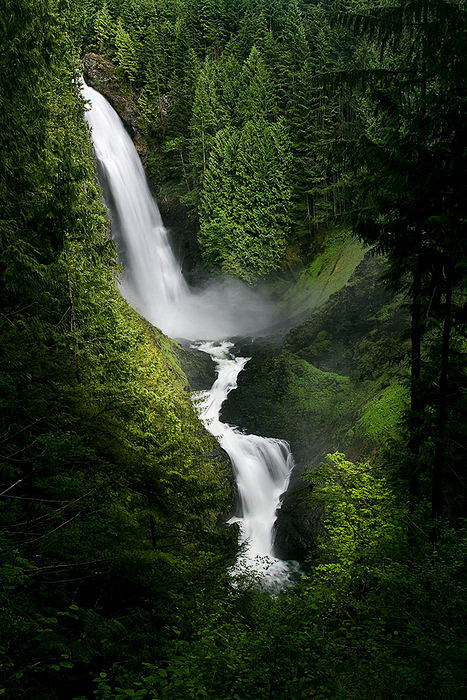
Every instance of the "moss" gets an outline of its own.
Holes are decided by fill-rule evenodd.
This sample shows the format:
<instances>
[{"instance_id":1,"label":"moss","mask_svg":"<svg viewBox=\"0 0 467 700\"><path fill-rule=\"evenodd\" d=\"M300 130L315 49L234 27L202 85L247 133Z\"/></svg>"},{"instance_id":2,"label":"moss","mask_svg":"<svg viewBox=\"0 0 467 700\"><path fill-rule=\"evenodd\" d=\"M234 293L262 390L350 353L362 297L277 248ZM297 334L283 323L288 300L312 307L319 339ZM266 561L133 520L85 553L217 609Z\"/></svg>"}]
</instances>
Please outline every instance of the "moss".
<instances>
[{"instance_id":1,"label":"moss","mask_svg":"<svg viewBox=\"0 0 467 700\"><path fill-rule=\"evenodd\" d=\"M361 416L356 425L356 431L363 439L371 443L378 445L389 438L396 435L408 404L408 390L399 382L397 381L385 388L375 397L365 405Z\"/></svg>"},{"instance_id":2,"label":"moss","mask_svg":"<svg viewBox=\"0 0 467 700\"><path fill-rule=\"evenodd\" d=\"M347 230L338 229L331 231L325 239L321 250L310 265L301 272L295 286L285 295L286 301L293 303L296 312L306 312L310 313L324 304L330 296L343 287L348 281L356 268L362 260L365 254L365 247Z\"/></svg>"},{"instance_id":3,"label":"moss","mask_svg":"<svg viewBox=\"0 0 467 700\"><path fill-rule=\"evenodd\" d=\"M180 355L182 349L178 342L166 336L157 328L151 324L129 306L129 313L132 325L150 338L153 345L160 351L166 366L172 373L172 380L185 389L189 388L189 382L181 362Z\"/></svg>"},{"instance_id":4,"label":"moss","mask_svg":"<svg viewBox=\"0 0 467 700\"><path fill-rule=\"evenodd\" d=\"M354 377L358 380L371 378L380 372L382 356L389 361L397 349L393 345L400 346L399 331L405 326L405 319L400 309L401 305L400 299L392 304L391 292L383 287L381 279L384 268L382 259L366 255L354 272L350 279L339 291L332 295L322 307L314 311L308 319L290 331L285 341L285 346L291 351L323 370ZM389 356L386 349L391 344Z\"/></svg>"},{"instance_id":5,"label":"moss","mask_svg":"<svg viewBox=\"0 0 467 700\"><path fill-rule=\"evenodd\" d=\"M238 389L230 395L224 416L228 421L241 424L253 432L283 438L291 442L297 462L303 464L319 460L330 449L342 449L346 442L345 436L353 426L373 389L371 382L354 384L350 378L336 373L322 371L313 365L291 353L285 351L261 364L252 363L244 374L240 375Z\"/></svg>"}]
</instances>

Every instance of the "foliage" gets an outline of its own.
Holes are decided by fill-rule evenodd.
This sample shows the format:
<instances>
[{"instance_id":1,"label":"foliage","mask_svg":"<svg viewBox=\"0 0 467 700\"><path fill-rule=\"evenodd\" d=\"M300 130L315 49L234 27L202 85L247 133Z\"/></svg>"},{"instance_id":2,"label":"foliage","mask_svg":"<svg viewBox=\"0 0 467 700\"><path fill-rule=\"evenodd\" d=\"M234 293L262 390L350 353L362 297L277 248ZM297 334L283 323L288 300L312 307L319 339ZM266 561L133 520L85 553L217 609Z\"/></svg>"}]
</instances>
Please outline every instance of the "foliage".
<instances>
[{"instance_id":1,"label":"foliage","mask_svg":"<svg viewBox=\"0 0 467 700\"><path fill-rule=\"evenodd\" d=\"M322 530L312 567L292 589L275 598L248 587L223 592L225 597L200 607L193 636L188 640L179 632L169 644L164 665L147 662L135 679L122 669L96 677L97 697L144 697L144 693L161 698L185 697L242 698L322 697L345 698L409 696L452 697L463 694L462 652L455 637L462 625L463 561L465 554L465 534L446 532L435 553L424 548L416 556L407 548L406 505L401 504L387 475L369 463L355 464L336 453L309 477L315 485L312 505L325 508Z\"/></svg>"},{"instance_id":2,"label":"foliage","mask_svg":"<svg viewBox=\"0 0 467 700\"><path fill-rule=\"evenodd\" d=\"M373 444L381 444L386 440L396 436L401 427L402 421L407 408L407 392L404 386L397 382L394 383L382 390L378 396L377 396L364 407L361 418L357 424L357 429L362 431L365 438Z\"/></svg>"},{"instance_id":3,"label":"foliage","mask_svg":"<svg viewBox=\"0 0 467 700\"><path fill-rule=\"evenodd\" d=\"M463 314L461 297L465 289L465 183L460 173L465 167L465 124L461 115L465 106L465 86L467 12L463 2L415 0L409 3L399 1L374 8L365 2L360 13L350 13L344 20L346 25L354 27L361 37L377 38L381 53L371 68L358 76L372 110L359 140L357 188L360 204L353 217L356 229L365 242L386 254L388 263L387 276L394 288L407 288L411 298L411 347L409 437L411 460L408 488L413 509L420 498L421 473L427 469L419 454L434 440L434 451L428 462L432 469L431 494L434 540L439 534L440 520L446 507L445 490L455 483L457 451L454 447L456 428L449 420L450 408L455 412L456 398L450 387L458 371L455 360L459 329L457 318ZM440 366L434 367L428 360L436 343ZM432 392L433 383L437 384L438 391Z\"/></svg>"},{"instance_id":4,"label":"foliage","mask_svg":"<svg viewBox=\"0 0 467 700\"><path fill-rule=\"evenodd\" d=\"M125 30L121 21L119 21L117 25L115 37L116 55L119 69L123 77L125 77L132 83L135 79L137 74L138 66L137 58L133 44L129 33Z\"/></svg>"},{"instance_id":5,"label":"foliage","mask_svg":"<svg viewBox=\"0 0 467 700\"><path fill-rule=\"evenodd\" d=\"M249 280L285 266L287 246L297 244L304 253L314 249L313 239L320 227L333 223L346 206L341 185L344 157L331 147L337 140L343 146L344 125L349 119L343 92L316 82L319 71L342 62L340 32L331 26L331 14L313 3L303 8L296 2L222 4L215 0L178 3L110 0L95 0L82 8L82 23L88 25L91 17L94 36L76 31L78 3L70 2L65 14L82 52L96 49L114 62L122 79L128 80L136 91L141 113L140 128L156 158L149 171L155 182L165 218L178 229L182 229L181 219L188 219L193 230L198 230L198 256L207 263ZM242 134L238 160L238 199L232 207L214 168L229 172L230 151L226 142L235 142ZM230 230L224 219L236 212ZM209 213L217 220L210 231ZM247 160L257 152L257 163ZM251 198L257 200L251 212Z\"/></svg>"},{"instance_id":6,"label":"foliage","mask_svg":"<svg viewBox=\"0 0 467 700\"><path fill-rule=\"evenodd\" d=\"M269 126L262 118L251 121L247 121L241 131L231 135L225 130L219 133L204 178L204 190L201 201L201 218L200 237L206 259L220 263L223 270L251 280L265 275L279 266L284 253L290 225L288 213L290 193L285 176L287 169L287 136L281 123Z\"/></svg>"}]
</instances>

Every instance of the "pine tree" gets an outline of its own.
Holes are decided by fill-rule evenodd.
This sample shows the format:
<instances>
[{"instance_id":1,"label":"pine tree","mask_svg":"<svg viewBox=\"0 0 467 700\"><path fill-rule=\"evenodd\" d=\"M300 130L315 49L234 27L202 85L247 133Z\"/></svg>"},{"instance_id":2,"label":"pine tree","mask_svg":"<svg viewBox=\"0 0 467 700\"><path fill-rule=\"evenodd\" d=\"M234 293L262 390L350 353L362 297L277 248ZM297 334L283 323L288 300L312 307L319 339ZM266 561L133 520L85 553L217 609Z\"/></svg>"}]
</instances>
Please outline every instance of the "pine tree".
<instances>
[{"instance_id":1,"label":"pine tree","mask_svg":"<svg viewBox=\"0 0 467 700\"><path fill-rule=\"evenodd\" d=\"M426 436L430 412L424 406L424 395L427 391L423 362L423 352L433 328L432 319L440 315L443 332L441 375L439 379L438 414L433 480L432 510L436 528L441 514L447 435L448 374L451 342L453 285L460 283L461 273L454 262L461 255L466 197L460 171L465 165L465 150L459 146L465 136L465 126L460 118L465 92L465 36L467 14L463 4L444 0L414 0L409 3L401 2L351 16L348 24L365 36L376 38L383 48L383 61L378 70L360 77L365 85L369 75L373 82L368 91L377 108L360 143L367 169L362 189L366 206L361 211L357 226L366 241L375 245L387 255L392 279L395 284L410 278L411 308L411 412L409 426L409 444L412 456L409 472L409 501L412 512L420 499L420 448ZM451 219L452 211L457 211L456 222Z\"/></svg>"},{"instance_id":2,"label":"pine tree","mask_svg":"<svg viewBox=\"0 0 467 700\"><path fill-rule=\"evenodd\" d=\"M218 92L223 121L226 124L231 124L237 126L241 126L242 120L242 116L238 107L239 103L239 98L242 87L241 70L241 66L233 55L229 54L218 63Z\"/></svg>"},{"instance_id":3,"label":"pine tree","mask_svg":"<svg viewBox=\"0 0 467 700\"><path fill-rule=\"evenodd\" d=\"M254 119L261 117L271 122L277 118L277 108L272 81L258 48L254 46L248 58L245 62L241 72L241 80L238 110L244 120Z\"/></svg>"},{"instance_id":4,"label":"pine tree","mask_svg":"<svg viewBox=\"0 0 467 700\"><path fill-rule=\"evenodd\" d=\"M145 67L144 80L144 86L141 92L139 103L141 111L141 120L148 133L156 133L162 129L165 122L162 107L162 96L167 84L167 70L165 53L163 48L164 40L158 23L152 21L148 27L142 52L142 63Z\"/></svg>"},{"instance_id":5,"label":"pine tree","mask_svg":"<svg viewBox=\"0 0 467 700\"><path fill-rule=\"evenodd\" d=\"M249 281L265 275L282 264L290 230L290 196L289 171L290 161L288 137L283 122L269 125L264 118L247 121L241 131L223 129L217 135L203 183L200 211L200 243L203 255L207 261Z\"/></svg>"},{"instance_id":6,"label":"pine tree","mask_svg":"<svg viewBox=\"0 0 467 700\"><path fill-rule=\"evenodd\" d=\"M235 259L242 262L244 269L261 276L281 266L290 234L290 144L283 120L269 126L264 118L260 117L254 120L247 121L241 132L238 150L236 173L237 184L234 197L235 214L242 233L241 239L236 242Z\"/></svg>"},{"instance_id":7,"label":"pine tree","mask_svg":"<svg viewBox=\"0 0 467 700\"><path fill-rule=\"evenodd\" d=\"M201 10L199 18L205 43L205 51L217 59L219 58L222 50L224 39L224 29L223 4L222 0L202 0L201 5Z\"/></svg>"},{"instance_id":8,"label":"pine tree","mask_svg":"<svg viewBox=\"0 0 467 700\"><path fill-rule=\"evenodd\" d=\"M276 44L275 73L278 94L286 112L296 88L297 79L309 52L302 14L297 0L289 0L281 25Z\"/></svg>"},{"instance_id":9,"label":"pine tree","mask_svg":"<svg viewBox=\"0 0 467 700\"><path fill-rule=\"evenodd\" d=\"M132 83L136 78L138 70L138 62L135 49L134 44L130 35L123 26L121 18L118 20L115 39L116 49L116 55L120 72L125 77Z\"/></svg>"},{"instance_id":10,"label":"pine tree","mask_svg":"<svg viewBox=\"0 0 467 700\"><path fill-rule=\"evenodd\" d=\"M258 7L258 3L250 1L245 4L244 12L239 31L235 41L238 48L239 58L244 59L249 56L254 46L260 47L264 47L268 34L268 28L265 16L261 7Z\"/></svg>"},{"instance_id":11,"label":"pine tree","mask_svg":"<svg viewBox=\"0 0 467 700\"><path fill-rule=\"evenodd\" d=\"M216 133L223 126L221 118L219 99L217 93L217 67L212 59L206 58L204 65L198 77L195 92L190 128L190 164L192 180L195 184L195 189L198 194L203 176L206 172L208 159Z\"/></svg>"},{"instance_id":12,"label":"pine tree","mask_svg":"<svg viewBox=\"0 0 467 700\"><path fill-rule=\"evenodd\" d=\"M186 137L188 132L196 78L199 70L199 61L191 45L186 25L183 20L177 20L174 29L174 42L171 71L170 90L170 116L175 132Z\"/></svg>"},{"instance_id":13,"label":"pine tree","mask_svg":"<svg viewBox=\"0 0 467 700\"><path fill-rule=\"evenodd\" d=\"M199 240L203 257L209 264L220 267L228 252L230 245L230 238L235 237L235 223L231 216L232 187L235 183L235 166L239 135L238 130L224 129L218 132L210 155L208 167L203 180L203 188L200 206L200 223Z\"/></svg>"},{"instance_id":14,"label":"pine tree","mask_svg":"<svg viewBox=\"0 0 467 700\"><path fill-rule=\"evenodd\" d=\"M101 8L97 12L95 18L94 29L97 41L98 50L102 53L106 52L107 54L112 55L115 34L114 23L110 14L109 11L106 0L105 0Z\"/></svg>"}]
</instances>

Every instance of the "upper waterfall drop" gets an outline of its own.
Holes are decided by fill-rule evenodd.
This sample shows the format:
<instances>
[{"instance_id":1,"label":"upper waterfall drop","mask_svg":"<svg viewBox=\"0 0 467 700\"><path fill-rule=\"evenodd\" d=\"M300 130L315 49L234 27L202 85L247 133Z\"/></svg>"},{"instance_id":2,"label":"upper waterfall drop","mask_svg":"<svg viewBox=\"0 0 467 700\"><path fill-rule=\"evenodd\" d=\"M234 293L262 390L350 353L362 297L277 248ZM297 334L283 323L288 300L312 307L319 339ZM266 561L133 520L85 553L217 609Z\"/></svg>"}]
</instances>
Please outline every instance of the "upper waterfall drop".
<instances>
[{"instance_id":1,"label":"upper waterfall drop","mask_svg":"<svg viewBox=\"0 0 467 700\"><path fill-rule=\"evenodd\" d=\"M101 94L83 82L82 94L92 105L86 112L86 120L91 128L94 147L104 185L106 202L112 219L112 234L118 246L120 258L125 268L120 284L122 295L148 320L172 337L194 340L213 340L236 336L258 336L274 324L273 307L267 298L237 280L214 281L202 289L190 290L170 245L169 235L163 224L159 210L151 194L142 165L134 145L115 110Z\"/></svg>"},{"instance_id":2,"label":"upper waterfall drop","mask_svg":"<svg viewBox=\"0 0 467 700\"><path fill-rule=\"evenodd\" d=\"M190 294L179 265L173 253L158 207L151 195L143 168L133 143L116 112L99 92L84 84L83 89L84 97L92 101L92 109L86 112L86 118L92 129L94 148L104 180L108 187L109 205L112 216L112 231L120 249L121 256L125 262L125 271L121 283L123 294L146 315L150 314L155 303L161 310L181 303Z\"/></svg>"}]
</instances>

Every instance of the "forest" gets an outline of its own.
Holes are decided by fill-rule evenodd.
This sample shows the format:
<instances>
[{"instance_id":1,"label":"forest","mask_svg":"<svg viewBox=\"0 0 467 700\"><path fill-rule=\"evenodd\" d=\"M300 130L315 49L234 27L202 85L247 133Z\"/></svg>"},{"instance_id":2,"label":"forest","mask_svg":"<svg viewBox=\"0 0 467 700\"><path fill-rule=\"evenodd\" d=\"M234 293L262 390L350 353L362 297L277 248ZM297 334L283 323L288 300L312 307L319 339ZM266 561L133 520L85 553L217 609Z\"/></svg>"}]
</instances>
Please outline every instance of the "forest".
<instances>
[{"instance_id":1,"label":"forest","mask_svg":"<svg viewBox=\"0 0 467 700\"><path fill-rule=\"evenodd\" d=\"M0 661L0 696L7 698L179 700L453 698L467 698L465 639L466 286L467 156L467 9L465 0L0 0ZM209 389L215 377L208 359L181 338L171 339L127 302L118 286L125 264L112 234L103 179L86 119L91 106L82 96L83 80L107 99L131 137L186 279L192 285L225 278L253 293L264 292L289 319L264 338L234 337L237 352L251 358L220 415L243 434L266 435L289 444L296 462L274 526L275 556L295 564L287 585L271 591L254 570L232 571L242 546L237 525L226 526L240 499L230 457L201 421L192 392Z\"/></svg>"}]
</instances>

